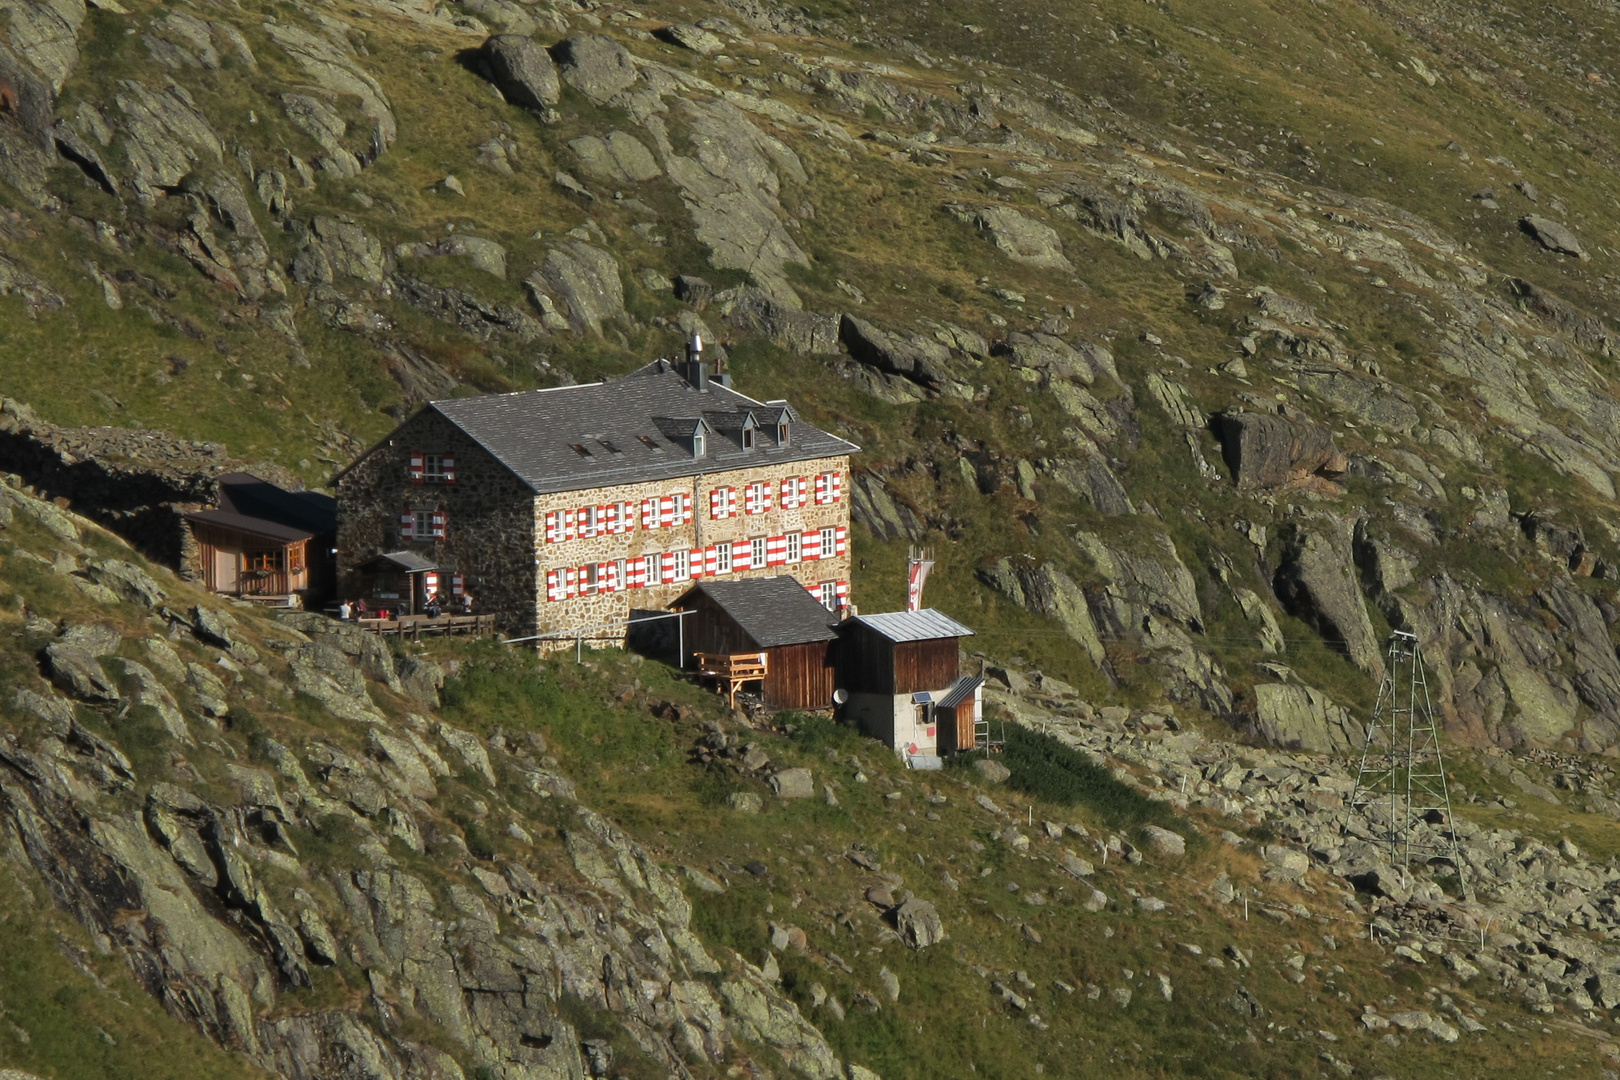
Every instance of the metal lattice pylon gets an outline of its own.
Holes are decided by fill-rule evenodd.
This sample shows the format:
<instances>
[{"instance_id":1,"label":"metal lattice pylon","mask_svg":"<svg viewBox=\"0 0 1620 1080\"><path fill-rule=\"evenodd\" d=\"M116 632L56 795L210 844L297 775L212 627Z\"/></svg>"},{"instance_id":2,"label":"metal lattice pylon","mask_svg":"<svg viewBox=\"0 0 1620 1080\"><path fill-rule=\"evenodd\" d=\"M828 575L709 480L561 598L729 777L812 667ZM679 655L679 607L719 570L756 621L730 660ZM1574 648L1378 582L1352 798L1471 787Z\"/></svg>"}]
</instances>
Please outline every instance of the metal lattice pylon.
<instances>
[{"instance_id":1,"label":"metal lattice pylon","mask_svg":"<svg viewBox=\"0 0 1620 1080\"><path fill-rule=\"evenodd\" d=\"M1367 817L1377 839L1390 847L1391 864L1409 868L1414 857L1426 862L1438 858L1449 859L1456 869L1460 888L1466 895L1465 865L1457 841L1442 755L1428 691L1424 664L1416 635L1398 630L1390 639L1385 670L1373 712L1365 731L1360 769L1351 805Z\"/></svg>"}]
</instances>

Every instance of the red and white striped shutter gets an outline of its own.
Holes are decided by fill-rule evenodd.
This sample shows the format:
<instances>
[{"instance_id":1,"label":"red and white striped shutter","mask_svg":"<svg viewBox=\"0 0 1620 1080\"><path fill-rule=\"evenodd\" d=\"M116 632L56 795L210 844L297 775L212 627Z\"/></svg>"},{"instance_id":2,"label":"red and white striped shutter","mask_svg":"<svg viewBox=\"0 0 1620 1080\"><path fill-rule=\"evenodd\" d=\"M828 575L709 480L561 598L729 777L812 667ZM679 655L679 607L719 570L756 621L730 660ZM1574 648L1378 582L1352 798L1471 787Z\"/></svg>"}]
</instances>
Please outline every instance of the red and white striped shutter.
<instances>
[{"instance_id":1,"label":"red and white striped shutter","mask_svg":"<svg viewBox=\"0 0 1620 1080\"><path fill-rule=\"evenodd\" d=\"M431 596L439 592L439 575L435 572L428 572L423 575L422 585L424 596Z\"/></svg>"},{"instance_id":2,"label":"red and white striped shutter","mask_svg":"<svg viewBox=\"0 0 1620 1080\"><path fill-rule=\"evenodd\" d=\"M847 551L847 528L841 525L836 527L835 536L835 547L834 554L839 555L844 555Z\"/></svg>"},{"instance_id":3,"label":"red and white striped shutter","mask_svg":"<svg viewBox=\"0 0 1620 1080\"><path fill-rule=\"evenodd\" d=\"M688 557L689 577L696 579L704 577L706 573L705 554L703 549L697 548L689 550Z\"/></svg>"},{"instance_id":4,"label":"red and white striped shutter","mask_svg":"<svg viewBox=\"0 0 1620 1080\"><path fill-rule=\"evenodd\" d=\"M767 483L761 485L762 512L769 512L772 507L773 494L771 486Z\"/></svg>"},{"instance_id":5,"label":"red and white striped shutter","mask_svg":"<svg viewBox=\"0 0 1620 1080\"><path fill-rule=\"evenodd\" d=\"M694 512L693 499L688 495L683 494L677 496L678 518L680 524L691 524L694 518Z\"/></svg>"},{"instance_id":6,"label":"red and white striped shutter","mask_svg":"<svg viewBox=\"0 0 1620 1080\"><path fill-rule=\"evenodd\" d=\"M719 573L718 564L718 548L715 546L708 546L703 552L705 571L706 574L712 576Z\"/></svg>"},{"instance_id":7,"label":"red and white striped shutter","mask_svg":"<svg viewBox=\"0 0 1620 1080\"><path fill-rule=\"evenodd\" d=\"M445 539L447 532L447 515L443 509L435 509L431 517L431 527L433 539Z\"/></svg>"},{"instance_id":8,"label":"red and white striped shutter","mask_svg":"<svg viewBox=\"0 0 1620 1080\"><path fill-rule=\"evenodd\" d=\"M801 536L801 558L806 561L820 560L821 556L819 531L807 530Z\"/></svg>"},{"instance_id":9,"label":"red and white striped shutter","mask_svg":"<svg viewBox=\"0 0 1620 1080\"><path fill-rule=\"evenodd\" d=\"M780 500L779 505L784 509L791 509L793 505L792 500L792 479L783 479L780 484L779 498Z\"/></svg>"},{"instance_id":10,"label":"red and white striped shutter","mask_svg":"<svg viewBox=\"0 0 1620 1080\"><path fill-rule=\"evenodd\" d=\"M751 544L746 540L734 542L732 548L732 565L734 571L743 571L751 569Z\"/></svg>"},{"instance_id":11,"label":"red and white striped shutter","mask_svg":"<svg viewBox=\"0 0 1620 1080\"><path fill-rule=\"evenodd\" d=\"M657 525L656 518L656 508L652 499L644 499L641 503L640 511L641 525L644 530L656 529Z\"/></svg>"},{"instance_id":12,"label":"red and white striped shutter","mask_svg":"<svg viewBox=\"0 0 1620 1080\"><path fill-rule=\"evenodd\" d=\"M425 482L425 455L421 452L414 452L410 454L408 470L410 479L413 484L421 484Z\"/></svg>"},{"instance_id":13,"label":"red and white striped shutter","mask_svg":"<svg viewBox=\"0 0 1620 1080\"><path fill-rule=\"evenodd\" d=\"M546 512L545 521L545 541L549 544L561 541L561 514L557 511Z\"/></svg>"},{"instance_id":14,"label":"red and white striped shutter","mask_svg":"<svg viewBox=\"0 0 1620 1080\"><path fill-rule=\"evenodd\" d=\"M628 533L634 530L636 511L633 503L626 501L621 501L618 506L619 533Z\"/></svg>"},{"instance_id":15,"label":"red and white striped shutter","mask_svg":"<svg viewBox=\"0 0 1620 1080\"><path fill-rule=\"evenodd\" d=\"M549 602L556 602L563 599L563 587L558 570L548 570L546 576L547 598Z\"/></svg>"},{"instance_id":16,"label":"red and white striped shutter","mask_svg":"<svg viewBox=\"0 0 1620 1080\"><path fill-rule=\"evenodd\" d=\"M659 526L666 528L674 525L674 500L667 495L658 499L658 516Z\"/></svg>"},{"instance_id":17,"label":"red and white striped shutter","mask_svg":"<svg viewBox=\"0 0 1620 1080\"><path fill-rule=\"evenodd\" d=\"M724 493L725 489L721 488L711 489L710 498L710 519L717 520L725 517Z\"/></svg>"},{"instance_id":18,"label":"red and white striped shutter","mask_svg":"<svg viewBox=\"0 0 1620 1080\"><path fill-rule=\"evenodd\" d=\"M767 566L776 566L786 564L786 535L767 537Z\"/></svg>"},{"instance_id":19,"label":"red and white striped shutter","mask_svg":"<svg viewBox=\"0 0 1620 1080\"><path fill-rule=\"evenodd\" d=\"M728 517L734 517L738 515L740 510L739 505L739 494L738 489L734 486L727 487L728 499Z\"/></svg>"},{"instance_id":20,"label":"red and white striped shutter","mask_svg":"<svg viewBox=\"0 0 1620 1080\"><path fill-rule=\"evenodd\" d=\"M578 595L579 589L578 572L576 567L566 567L561 571L563 579L565 598L572 598Z\"/></svg>"},{"instance_id":21,"label":"red and white striped shutter","mask_svg":"<svg viewBox=\"0 0 1620 1080\"><path fill-rule=\"evenodd\" d=\"M648 586L654 575L654 557L650 555L645 555L636 560L637 570L636 586L640 588Z\"/></svg>"},{"instance_id":22,"label":"red and white striped shutter","mask_svg":"<svg viewBox=\"0 0 1620 1080\"><path fill-rule=\"evenodd\" d=\"M454 484L456 481L454 458L449 455L445 455L442 459L443 482L447 484Z\"/></svg>"},{"instance_id":23,"label":"red and white striped shutter","mask_svg":"<svg viewBox=\"0 0 1620 1080\"><path fill-rule=\"evenodd\" d=\"M459 597L464 593L464 575L458 573L450 575L451 589L451 595Z\"/></svg>"},{"instance_id":24,"label":"red and white striped shutter","mask_svg":"<svg viewBox=\"0 0 1620 1080\"><path fill-rule=\"evenodd\" d=\"M848 607L848 582L844 580L836 581L835 589L837 600L837 606L840 608Z\"/></svg>"},{"instance_id":25,"label":"red and white striped shutter","mask_svg":"<svg viewBox=\"0 0 1620 1080\"><path fill-rule=\"evenodd\" d=\"M831 474L831 501L835 503L841 499L842 491L842 472L835 471Z\"/></svg>"},{"instance_id":26,"label":"red and white striped shutter","mask_svg":"<svg viewBox=\"0 0 1620 1080\"><path fill-rule=\"evenodd\" d=\"M829 501L830 485L829 473L816 475L814 487L814 500L817 505L824 505Z\"/></svg>"},{"instance_id":27,"label":"red and white striped shutter","mask_svg":"<svg viewBox=\"0 0 1620 1080\"><path fill-rule=\"evenodd\" d=\"M803 584L806 591L819 600L820 598L820 588L819 584L810 584L800 583Z\"/></svg>"},{"instance_id":28,"label":"red and white striped shutter","mask_svg":"<svg viewBox=\"0 0 1620 1080\"><path fill-rule=\"evenodd\" d=\"M610 535L612 531L609 522L609 506L602 504L595 507L595 534L601 536Z\"/></svg>"},{"instance_id":29,"label":"red and white striped shutter","mask_svg":"<svg viewBox=\"0 0 1620 1080\"><path fill-rule=\"evenodd\" d=\"M577 537L577 515L575 509L567 509L562 512L562 532L564 540L571 540Z\"/></svg>"},{"instance_id":30,"label":"red and white striped shutter","mask_svg":"<svg viewBox=\"0 0 1620 1080\"><path fill-rule=\"evenodd\" d=\"M610 535L616 535L623 531L620 514L621 503L613 503L606 506L605 527L605 532Z\"/></svg>"},{"instance_id":31,"label":"red and white striped shutter","mask_svg":"<svg viewBox=\"0 0 1620 1080\"><path fill-rule=\"evenodd\" d=\"M400 535L402 539L415 539L415 515L413 511L408 508L402 513L401 522Z\"/></svg>"},{"instance_id":32,"label":"red and white striped shutter","mask_svg":"<svg viewBox=\"0 0 1620 1080\"><path fill-rule=\"evenodd\" d=\"M675 557L673 552L666 552L659 556L660 563L659 568L659 583L664 584L674 583L675 579Z\"/></svg>"},{"instance_id":33,"label":"red and white striped shutter","mask_svg":"<svg viewBox=\"0 0 1620 1080\"><path fill-rule=\"evenodd\" d=\"M619 563L615 561L605 564L609 592L621 591L624 587L621 576Z\"/></svg>"}]
</instances>

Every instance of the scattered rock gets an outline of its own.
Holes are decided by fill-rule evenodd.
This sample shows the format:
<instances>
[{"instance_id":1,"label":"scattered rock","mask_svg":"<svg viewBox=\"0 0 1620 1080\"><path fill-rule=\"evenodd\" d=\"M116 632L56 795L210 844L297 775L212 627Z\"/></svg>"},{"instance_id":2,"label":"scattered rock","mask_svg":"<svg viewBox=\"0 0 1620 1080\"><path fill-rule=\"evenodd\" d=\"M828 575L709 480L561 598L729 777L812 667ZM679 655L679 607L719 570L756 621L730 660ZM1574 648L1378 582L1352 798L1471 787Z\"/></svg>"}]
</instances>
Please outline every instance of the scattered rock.
<instances>
[{"instance_id":1,"label":"scattered rock","mask_svg":"<svg viewBox=\"0 0 1620 1080\"><path fill-rule=\"evenodd\" d=\"M612 39L599 35L582 35L563 40L552 47L550 53L560 72L562 79L581 93L595 105L605 105L635 82L637 75L635 64L629 53Z\"/></svg>"},{"instance_id":2,"label":"scattered rock","mask_svg":"<svg viewBox=\"0 0 1620 1080\"><path fill-rule=\"evenodd\" d=\"M998 784L1006 782L1011 777L1011 770L1001 762L987 757L980 757L973 760L973 768L988 782Z\"/></svg>"}]
</instances>

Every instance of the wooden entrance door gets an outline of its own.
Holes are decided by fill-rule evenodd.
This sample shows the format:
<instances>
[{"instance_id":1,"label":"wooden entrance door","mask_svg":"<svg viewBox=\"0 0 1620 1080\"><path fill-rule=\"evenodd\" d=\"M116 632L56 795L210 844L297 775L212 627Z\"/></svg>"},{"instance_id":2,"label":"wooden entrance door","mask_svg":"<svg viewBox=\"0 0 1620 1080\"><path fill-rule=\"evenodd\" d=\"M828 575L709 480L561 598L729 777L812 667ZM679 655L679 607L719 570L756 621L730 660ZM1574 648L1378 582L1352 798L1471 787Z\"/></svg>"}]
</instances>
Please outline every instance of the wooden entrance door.
<instances>
[{"instance_id":1,"label":"wooden entrance door","mask_svg":"<svg viewBox=\"0 0 1620 1080\"><path fill-rule=\"evenodd\" d=\"M239 591L241 566L239 553L217 549L213 553L213 589L218 592L235 594Z\"/></svg>"}]
</instances>

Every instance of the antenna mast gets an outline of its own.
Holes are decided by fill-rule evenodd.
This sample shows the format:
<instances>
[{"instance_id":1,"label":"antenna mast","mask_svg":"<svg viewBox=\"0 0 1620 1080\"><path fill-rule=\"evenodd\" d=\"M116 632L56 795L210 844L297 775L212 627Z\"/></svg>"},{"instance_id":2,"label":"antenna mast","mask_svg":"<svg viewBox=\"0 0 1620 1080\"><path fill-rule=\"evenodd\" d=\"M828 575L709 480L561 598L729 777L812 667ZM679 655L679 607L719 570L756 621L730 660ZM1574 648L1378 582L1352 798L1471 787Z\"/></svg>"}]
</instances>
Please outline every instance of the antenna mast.
<instances>
[{"instance_id":1,"label":"antenna mast","mask_svg":"<svg viewBox=\"0 0 1620 1080\"><path fill-rule=\"evenodd\" d=\"M1389 847L1391 864L1409 868L1414 857L1426 863L1438 859L1449 860L1456 869L1460 892L1468 896L1465 865L1457 841L1441 749L1434 720L1418 638L1413 634L1397 630L1390 639L1385 669L1372 716L1365 730L1361 764L1351 805L1368 819L1377 841Z\"/></svg>"}]
</instances>

